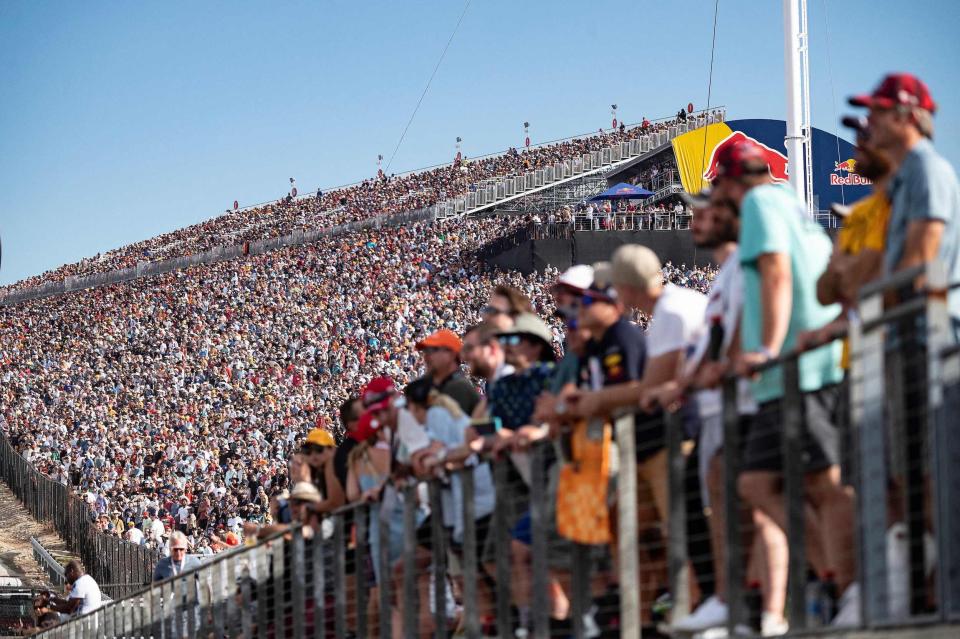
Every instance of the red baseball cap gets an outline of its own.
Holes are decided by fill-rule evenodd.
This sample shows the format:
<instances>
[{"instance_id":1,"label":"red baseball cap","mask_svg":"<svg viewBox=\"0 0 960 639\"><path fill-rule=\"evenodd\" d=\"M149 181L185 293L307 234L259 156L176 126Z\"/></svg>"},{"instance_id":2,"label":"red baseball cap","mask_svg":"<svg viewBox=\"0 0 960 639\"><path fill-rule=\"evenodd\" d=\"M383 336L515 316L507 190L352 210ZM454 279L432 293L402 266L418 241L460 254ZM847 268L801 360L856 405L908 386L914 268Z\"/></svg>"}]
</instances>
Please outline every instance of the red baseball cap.
<instances>
[{"instance_id":1,"label":"red baseball cap","mask_svg":"<svg viewBox=\"0 0 960 639\"><path fill-rule=\"evenodd\" d=\"M367 410L360 416L354 429L349 433L349 437L358 442L362 442L368 440L374 436L378 428L378 424L373 415L374 410Z\"/></svg>"},{"instance_id":2,"label":"red baseball cap","mask_svg":"<svg viewBox=\"0 0 960 639\"><path fill-rule=\"evenodd\" d=\"M390 399L397 391L394 380L388 376L382 376L373 379L365 386L362 392L362 402L365 408L372 410L378 410L386 407L389 403Z\"/></svg>"},{"instance_id":3,"label":"red baseball cap","mask_svg":"<svg viewBox=\"0 0 960 639\"><path fill-rule=\"evenodd\" d=\"M906 73L887 74L871 95L859 95L849 98L849 103L854 106L883 108L887 109L899 106L918 107L928 111L932 114L935 113L937 107L925 83L914 75Z\"/></svg>"},{"instance_id":4,"label":"red baseball cap","mask_svg":"<svg viewBox=\"0 0 960 639\"><path fill-rule=\"evenodd\" d=\"M769 165L764 152L758 144L748 139L740 139L721 148L717 153L715 160L716 166L714 180L722 177L737 178L747 175L755 175L769 172Z\"/></svg>"}]
</instances>

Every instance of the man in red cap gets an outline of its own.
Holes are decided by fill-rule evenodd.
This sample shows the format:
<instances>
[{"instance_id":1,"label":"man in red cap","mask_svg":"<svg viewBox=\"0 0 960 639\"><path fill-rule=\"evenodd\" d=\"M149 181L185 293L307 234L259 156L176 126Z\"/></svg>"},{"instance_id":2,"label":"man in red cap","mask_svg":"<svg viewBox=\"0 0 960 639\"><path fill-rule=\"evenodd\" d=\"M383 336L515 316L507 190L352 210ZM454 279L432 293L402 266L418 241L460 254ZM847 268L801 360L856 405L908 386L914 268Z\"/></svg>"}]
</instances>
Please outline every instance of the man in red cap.
<instances>
[{"instance_id":1,"label":"man in red cap","mask_svg":"<svg viewBox=\"0 0 960 639\"><path fill-rule=\"evenodd\" d=\"M440 329L416 344L416 349L422 354L426 368L426 373L431 379L438 392L454 399L466 415L472 415L481 399L479 392L463 375L460 365L461 339L450 329Z\"/></svg>"},{"instance_id":2,"label":"man in red cap","mask_svg":"<svg viewBox=\"0 0 960 639\"><path fill-rule=\"evenodd\" d=\"M949 282L960 282L960 188L954 168L933 149L933 117L937 107L927 87L921 80L909 73L888 74L872 94L855 96L848 101L853 105L870 108L868 120L872 144L887 154L897 168L888 188L891 210L885 253L884 266L888 273L938 259L944 264ZM960 322L960 295L952 290L948 299L955 340Z\"/></svg>"},{"instance_id":3,"label":"man in red cap","mask_svg":"<svg viewBox=\"0 0 960 639\"><path fill-rule=\"evenodd\" d=\"M782 399L784 394L782 366L776 366L754 375L754 368L796 347L797 335L828 323L839 313L838 305L824 306L816 299L816 281L827 265L833 247L822 228L807 216L802 203L790 185L774 183L762 150L752 141L742 140L719 151L713 192L719 201L727 201L739 220L739 257L743 275L743 305L740 327L741 354L734 360L737 374L753 378L752 391L759 408L744 439L742 471L737 481L740 494L750 506L761 510L786 531L786 519L782 491ZM853 493L840 482L838 420L840 407L841 343L833 342L805 354L799 361L799 383L806 413L802 426L805 497L812 508L807 512L808 552L813 564L832 574L841 597L838 619L845 623L858 623L859 589L853 582L855 569L853 543Z\"/></svg>"}]
</instances>

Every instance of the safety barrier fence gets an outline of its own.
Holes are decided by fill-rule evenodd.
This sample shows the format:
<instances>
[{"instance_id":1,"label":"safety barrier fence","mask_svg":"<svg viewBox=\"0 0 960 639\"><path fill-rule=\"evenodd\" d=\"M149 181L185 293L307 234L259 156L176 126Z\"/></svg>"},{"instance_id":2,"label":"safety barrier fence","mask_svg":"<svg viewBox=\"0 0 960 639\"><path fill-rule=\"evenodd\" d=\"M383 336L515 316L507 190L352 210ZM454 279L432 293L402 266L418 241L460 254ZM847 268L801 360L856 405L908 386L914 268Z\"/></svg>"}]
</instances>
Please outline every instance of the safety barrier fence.
<instances>
[{"instance_id":1,"label":"safety barrier fence","mask_svg":"<svg viewBox=\"0 0 960 639\"><path fill-rule=\"evenodd\" d=\"M46 573L51 584L62 589L66 584L66 579L63 566L52 556L36 538L31 537L30 541L33 553L34 561L43 568Z\"/></svg>"},{"instance_id":2,"label":"safety barrier fence","mask_svg":"<svg viewBox=\"0 0 960 639\"><path fill-rule=\"evenodd\" d=\"M741 378L723 379L719 420L724 442L712 459L720 468L699 485L698 456L687 450L691 436L682 412L618 415L611 425L588 423L594 434L612 431L618 445L608 461L616 467L615 488L575 499L592 510L577 535L597 534L598 542L572 543L558 535L565 491L591 485L585 477L563 484L568 453L563 437L487 457L420 483L395 474L376 501L359 501L305 527L231 553L48 632L51 637L101 636L392 637L449 636L461 628L466 636L511 636L518 626L530 628L531 636L592 636L599 629L635 639L654 626L667 608L678 619L699 599L722 592L729 606L727 624L730 637L759 632L772 598L795 634L823 625L859 591L859 627L884 630L894 626L960 623L960 512L954 500L960 485L960 438L954 418L960 408L960 356L946 302L947 284L943 269L935 264L901 272L863 289L847 336L851 347L846 382L813 390L801 386L801 370L820 347L819 342L766 361L754 373L779 371L782 398L750 410L740 395ZM775 557L770 532L781 536L782 565L757 567L756 555ZM826 444L836 438L838 455L818 460L812 443ZM376 475L374 463L368 472L360 455L353 465L356 474ZM704 486L710 495L709 511L700 502ZM757 510L779 525L762 524ZM705 447L707 431L692 438ZM775 574L785 578L778 596ZM841 483L830 473L839 466ZM900 302L883 302L898 293Z\"/></svg>"},{"instance_id":3,"label":"safety barrier fence","mask_svg":"<svg viewBox=\"0 0 960 639\"><path fill-rule=\"evenodd\" d=\"M71 550L80 558L87 570L99 583L112 584L103 591L111 598L115 599L140 589L144 584L149 583L153 567L160 554L146 547L135 545L98 531L92 519L90 507L65 485L41 474L15 450L4 433L0 432L0 476L35 519L41 522L49 522Z\"/></svg>"}]
</instances>

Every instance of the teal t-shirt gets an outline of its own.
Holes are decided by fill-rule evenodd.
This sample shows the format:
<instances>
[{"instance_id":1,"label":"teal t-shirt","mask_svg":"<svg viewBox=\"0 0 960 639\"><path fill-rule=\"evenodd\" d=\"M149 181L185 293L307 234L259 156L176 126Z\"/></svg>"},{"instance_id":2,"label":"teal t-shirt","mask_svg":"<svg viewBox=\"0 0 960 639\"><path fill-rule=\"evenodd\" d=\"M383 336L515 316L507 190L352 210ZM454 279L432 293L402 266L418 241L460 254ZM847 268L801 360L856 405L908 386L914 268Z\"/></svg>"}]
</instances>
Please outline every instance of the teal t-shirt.
<instances>
[{"instance_id":1,"label":"teal t-shirt","mask_svg":"<svg viewBox=\"0 0 960 639\"><path fill-rule=\"evenodd\" d=\"M770 184L752 188L741 204L741 221L739 254L744 276L744 303L741 324L741 342L744 352L761 351L762 331L762 314L761 285L756 262L761 255L771 253L787 253L790 257L792 284L792 306L787 335L781 350L785 352L793 348L799 332L823 326L838 316L840 309L839 305L823 306L816 300L816 281L826 268L832 249L831 242L823 229L806 215L803 205L790 186L783 184ZM842 381L842 371L839 366L842 346L838 340L804 355L800 358L800 374L801 390L809 392ZM755 398L760 403L779 398L783 395L782 370L778 367L763 373L753 386Z\"/></svg>"}]
</instances>

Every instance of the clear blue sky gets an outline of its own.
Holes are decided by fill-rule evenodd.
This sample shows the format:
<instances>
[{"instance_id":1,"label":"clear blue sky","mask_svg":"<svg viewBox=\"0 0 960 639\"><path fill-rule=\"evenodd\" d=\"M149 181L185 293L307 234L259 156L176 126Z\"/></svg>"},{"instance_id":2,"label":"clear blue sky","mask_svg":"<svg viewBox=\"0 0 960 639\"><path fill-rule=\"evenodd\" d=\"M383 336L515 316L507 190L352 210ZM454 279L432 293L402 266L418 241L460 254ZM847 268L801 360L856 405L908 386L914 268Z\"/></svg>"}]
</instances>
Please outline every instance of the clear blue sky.
<instances>
[{"instance_id":1,"label":"clear blue sky","mask_svg":"<svg viewBox=\"0 0 960 639\"><path fill-rule=\"evenodd\" d=\"M246 205L281 196L293 175L302 190L354 182L375 174L377 153L389 157L464 4L458 1L84 3L4 0L0 5L0 226L4 246L0 284L202 220L223 211L235 199ZM498 151L522 142L522 121L531 121L534 143L609 126L609 104L616 102L625 121L669 115L691 100L699 109L706 102L713 0L594 1L590 2L474 0L393 165L395 172L450 161L458 134L468 156ZM960 164L960 85L958 81L960 1L928 0L919 4L890 0L809 0L813 123L833 132L846 95L871 89L886 70L911 70L926 80L939 104L937 145L955 165ZM781 3L777 0L721 0L712 102L729 106L731 117L783 117L784 100Z\"/></svg>"}]
</instances>

